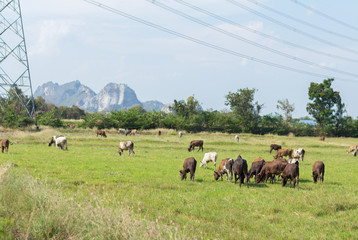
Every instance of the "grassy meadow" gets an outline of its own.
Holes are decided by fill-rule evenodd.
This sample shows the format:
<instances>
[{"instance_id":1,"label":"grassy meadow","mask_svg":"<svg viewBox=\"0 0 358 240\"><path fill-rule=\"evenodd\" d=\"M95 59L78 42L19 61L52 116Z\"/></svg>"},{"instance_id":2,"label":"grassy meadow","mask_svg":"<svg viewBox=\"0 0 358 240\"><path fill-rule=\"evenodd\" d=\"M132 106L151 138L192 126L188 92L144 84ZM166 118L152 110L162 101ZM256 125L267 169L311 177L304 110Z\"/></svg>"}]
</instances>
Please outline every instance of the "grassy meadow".
<instances>
[{"instance_id":1,"label":"grassy meadow","mask_svg":"<svg viewBox=\"0 0 358 240\"><path fill-rule=\"evenodd\" d=\"M8 154L0 154L0 165L11 164L13 166L2 179L0 186L0 236L11 238L52 239L225 239L358 239L358 159L345 153L349 146L358 143L358 139L348 138L328 138L323 142L317 137L303 137L241 134L239 144L234 141L234 134L210 133L186 134L180 139L175 131L162 129L162 135L158 136L156 131L144 131L136 136L127 136L119 135L113 130L107 130L108 138L96 137L95 130L67 129L45 129L39 132L0 132L0 138L8 138L14 143L10 147ZM239 154L248 161L249 169L254 158L261 156L267 161L273 160L274 150L271 155L268 148L272 142L290 148L304 148L306 152L304 162L300 166L299 190L287 187L281 187L280 181L273 184L254 184L252 179L248 189L222 180L215 181L213 175L213 163L208 163L208 169L198 168L205 152L214 151L218 153L218 167L222 159L229 157L235 160ZM195 178L195 182L181 181L179 172L186 157L195 157L198 162ZM326 168L324 184L312 184L312 164L316 161L323 161ZM68 141L68 151L62 151L48 145L50 137L57 134L64 134ZM125 140L133 140L135 156L129 158L127 150L121 158L118 154L118 143ZM204 139L204 152L187 152L190 140Z\"/></svg>"}]
</instances>

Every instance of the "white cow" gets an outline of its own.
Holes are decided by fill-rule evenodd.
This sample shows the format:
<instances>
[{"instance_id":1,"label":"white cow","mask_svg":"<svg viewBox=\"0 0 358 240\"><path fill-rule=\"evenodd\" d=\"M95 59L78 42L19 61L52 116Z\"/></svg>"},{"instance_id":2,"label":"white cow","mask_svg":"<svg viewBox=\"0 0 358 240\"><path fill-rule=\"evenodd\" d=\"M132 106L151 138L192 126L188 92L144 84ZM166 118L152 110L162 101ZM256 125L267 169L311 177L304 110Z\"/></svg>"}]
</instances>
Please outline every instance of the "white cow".
<instances>
[{"instance_id":1,"label":"white cow","mask_svg":"<svg viewBox=\"0 0 358 240\"><path fill-rule=\"evenodd\" d=\"M53 136L49 144L50 147L53 144L55 144L56 148L60 147L62 150L66 149L67 151L67 141L66 137L63 136L63 135L59 135L57 136Z\"/></svg>"},{"instance_id":2,"label":"white cow","mask_svg":"<svg viewBox=\"0 0 358 240\"><path fill-rule=\"evenodd\" d=\"M302 163L304 158L305 152L306 151L302 148L298 148L300 149L295 149L292 154L292 158L295 159L299 160L300 158Z\"/></svg>"},{"instance_id":3,"label":"white cow","mask_svg":"<svg viewBox=\"0 0 358 240\"><path fill-rule=\"evenodd\" d=\"M180 130L179 134L179 138L182 138L183 134Z\"/></svg>"},{"instance_id":4,"label":"white cow","mask_svg":"<svg viewBox=\"0 0 358 240\"><path fill-rule=\"evenodd\" d=\"M205 163L205 168L207 168L207 163L212 161L214 164L214 170L216 170L217 153L215 152L207 152L209 153L205 153L203 159L200 163L200 167L202 167Z\"/></svg>"},{"instance_id":5,"label":"white cow","mask_svg":"<svg viewBox=\"0 0 358 240\"><path fill-rule=\"evenodd\" d=\"M237 135L235 135L235 139L238 144L239 142L239 136Z\"/></svg>"},{"instance_id":6,"label":"white cow","mask_svg":"<svg viewBox=\"0 0 358 240\"><path fill-rule=\"evenodd\" d=\"M118 134L124 134L125 135L126 134L126 130L122 128L119 128L118 130Z\"/></svg>"},{"instance_id":7,"label":"white cow","mask_svg":"<svg viewBox=\"0 0 358 240\"><path fill-rule=\"evenodd\" d=\"M134 145L132 141L127 141L125 142L120 142L119 147L119 155L121 156L123 154L123 150L129 150L129 157L131 154L131 152L133 156L135 153L133 150L134 149Z\"/></svg>"}]
</instances>

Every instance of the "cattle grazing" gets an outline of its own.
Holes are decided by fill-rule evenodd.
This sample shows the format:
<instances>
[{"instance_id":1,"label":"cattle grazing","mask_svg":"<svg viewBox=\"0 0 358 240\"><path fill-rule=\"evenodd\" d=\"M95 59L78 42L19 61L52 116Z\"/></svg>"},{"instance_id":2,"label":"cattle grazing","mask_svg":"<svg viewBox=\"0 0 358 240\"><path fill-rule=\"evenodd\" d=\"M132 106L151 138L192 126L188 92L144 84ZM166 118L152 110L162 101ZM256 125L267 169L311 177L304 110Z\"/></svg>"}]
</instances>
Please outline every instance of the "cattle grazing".
<instances>
[{"instance_id":1,"label":"cattle grazing","mask_svg":"<svg viewBox=\"0 0 358 240\"><path fill-rule=\"evenodd\" d=\"M247 161L245 160L239 155L237 159L235 161L233 165L233 172L235 179L235 185L238 179L239 181L239 185L243 184L246 177L246 185L248 188L248 168Z\"/></svg>"},{"instance_id":2,"label":"cattle grazing","mask_svg":"<svg viewBox=\"0 0 358 240\"><path fill-rule=\"evenodd\" d=\"M320 141L325 141L325 136L321 136L320 139Z\"/></svg>"},{"instance_id":3,"label":"cattle grazing","mask_svg":"<svg viewBox=\"0 0 358 240\"><path fill-rule=\"evenodd\" d=\"M303 162L305 153L305 150L302 148L298 148L300 149L295 149L292 154L292 158L295 159L299 159L297 160L301 159L301 162Z\"/></svg>"},{"instance_id":4,"label":"cattle grazing","mask_svg":"<svg viewBox=\"0 0 358 240\"><path fill-rule=\"evenodd\" d=\"M122 155L124 150L128 150L129 152L129 157L132 153L133 156L135 154L134 150L132 149L134 149L134 145L132 141L127 141L125 142L120 142L119 147L119 152L118 152L120 156Z\"/></svg>"},{"instance_id":5,"label":"cattle grazing","mask_svg":"<svg viewBox=\"0 0 358 240\"><path fill-rule=\"evenodd\" d=\"M4 152L7 153L9 148L10 141L7 139L2 139L0 143L1 145L1 152L4 153Z\"/></svg>"},{"instance_id":6,"label":"cattle grazing","mask_svg":"<svg viewBox=\"0 0 358 240\"><path fill-rule=\"evenodd\" d=\"M218 170L216 171L214 171L214 179L217 180L218 180L220 176L222 181L223 179L223 175L226 174L226 178L227 182L230 178L230 182L232 180L233 170L232 172L233 161L234 163L233 159L229 158L226 158L222 160Z\"/></svg>"},{"instance_id":7,"label":"cattle grazing","mask_svg":"<svg viewBox=\"0 0 358 240\"><path fill-rule=\"evenodd\" d=\"M272 151L272 150L276 150L276 151L282 148L281 145L273 144L271 144L270 147L270 155Z\"/></svg>"},{"instance_id":8,"label":"cattle grazing","mask_svg":"<svg viewBox=\"0 0 358 240\"><path fill-rule=\"evenodd\" d=\"M324 180L325 166L323 162L321 161L316 161L313 165L312 173L313 177L313 182L316 183L317 183L317 180L319 180L321 184Z\"/></svg>"},{"instance_id":9,"label":"cattle grazing","mask_svg":"<svg viewBox=\"0 0 358 240\"><path fill-rule=\"evenodd\" d=\"M161 136L161 131L159 129L158 134L158 136Z\"/></svg>"},{"instance_id":10,"label":"cattle grazing","mask_svg":"<svg viewBox=\"0 0 358 240\"><path fill-rule=\"evenodd\" d=\"M235 139L238 144L239 142L239 136L237 135L235 135Z\"/></svg>"},{"instance_id":11,"label":"cattle grazing","mask_svg":"<svg viewBox=\"0 0 358 240\"><path fill-rule=\"evenodd\" d=\"M288 179L290 179L290 189L293 181L293 187L294 189L297 183L297 191L299 188L299 169L298 164L287 164L287 165L284 170L282 174L282 186L283 188L286 184Z\"/></svg>"},{"instance_id":12,"label":"cattle grazing","mask_svg":"<svg viewBox=\"0 0 358 240\"><path fill-rule=\"evenodd\" d=\"M195 147L199 147L198 151L200 151L200 148L203 152L203 141L201 140L193 140L192 142L191 140L188 150L189 152L193 150L194 152Z\"/></svg>"},{"instance_id":13,"label":"cattle grazing","mask_svg":"<svg viewBox=\"0 0 358 240\"><path fill-rule=\"evenodd\" d=\"M193 181L194 181L194 177L196 169L196 166L197 162L194 157L186 158L183 164L183 170L179 170L181 176L181 180L185 179L186 181L186 175L189 171L190 173L190 180Z\"/></svg>"},{"instance_id":14,"label":"cattle grazing","mask_svg":"<svg viewBox=\"0 0 358 240\"><path fill-rule=\"evenodd\" d=\"M179 138L182 138L183 134L181 131L177 134L179 134Z\"/></svg>"},{"instance_id":15,"label":"cattle grazing","mask_svg":"<svg viewBox=\"0 0 358 240\"><path fill-rule=\"evenodd\" d=\"M203 159L200 163L200 167L202 167L205 163L205 168L207 168L207 164L212 161L214 165L214 170L216 170L217 153L215 152L207 152L209 153L205 153Z\"/></svg>"},{"instance_id":16,"label":"cattle grazing","mask_svg":"<svg viewBox=\"0 0 358 240\"><path fill-rule=\"evenodd\" d=\"M67 147L67 141L66 137L65 137L62 135L56 135L58 136L53 136L50 141L48 146L51 146L53 143L56 147L56 148L60 147L60 149L64 150L64 149L68 150Z\"/></svg>"},{"instance_id":17,"label":"cattle grazing","mask_svg":"<svg viewBox=\"0 0 358 240\"><path fill-rule=\"evenodd\" d=\"M292 154L293 150L291 149L279 149L274 157L276 159L281 157L288 156L290 159L292 156Z\"/></svg>"},{"instance_id":18,"label":"cattle grazing","mask_svg":"<svg viewBox=\"0 0 358 240\"><path fill-rule=\"evenodd\" d=\"M98 136L99 135L106 138L107 137L105 131L103 130L97 130L97 138Z\"/></svg>"},{"instance_id":19,"label":"cattle grazing","mask_svg":"<svg viewBox=\"0 0 358 240\"><path fill-rule=\"evenodd\" d=\"M124 134L122 135L126 134L126 130L122 128L119 128L118 130L118 134Z\"/></svg>"},{"instance_id":20,"label":"cattle grazing","mask_svg":"<svg viewBox=\"0 0 358 240\"><path fill-rule=\"evenodd\" d=\"M352 147L351 145L347 151L346 150L347 154L353 152L353 151L357 151L358 150L357 145L352 145Z\"/></svg>"},{"instance_id":21,"label":"cattle grazing","mask_svg":"<svg viewBox=\"0 0 358 240\"><path fill-rule=\"evenodd\" d=\"M250 181L250 180L255 174L255 183L256 181L256 180L262 168L265 164L266 163L262 158L258 158L253 161L255 162L252 162L251 167L248 173L248 179L246 180ZM254 161L258 159L262 159L259 161Z\"/></svg>"},{"instance_id":22,"label":"cattle grazing","mask_svg":"<svg viewBox=\"0 0 358 240\"><path fill-rule=\"evenodd\" d=\"M283 171L288 163L285 159L277 159L274 161L270 162L266 162L262 168L259 174L255 178L255 182L258 183L262 181L267 182L267 179L270 178L270 182L273 183L274 176L276 175L280 176Z\"/></svg>"},{"instance_id":23,"label":"cattle grazing","mask_svg":"<svg viewBox=\"0 0 358 240\"><path fill-rule=\"evenodd\" d=\"M132 130L128 130L125 135L127 136L128 135L132 135L130 136L135 135L137 134L137 130L135 129L130 129Z\"/></svg>"}]
</instances>

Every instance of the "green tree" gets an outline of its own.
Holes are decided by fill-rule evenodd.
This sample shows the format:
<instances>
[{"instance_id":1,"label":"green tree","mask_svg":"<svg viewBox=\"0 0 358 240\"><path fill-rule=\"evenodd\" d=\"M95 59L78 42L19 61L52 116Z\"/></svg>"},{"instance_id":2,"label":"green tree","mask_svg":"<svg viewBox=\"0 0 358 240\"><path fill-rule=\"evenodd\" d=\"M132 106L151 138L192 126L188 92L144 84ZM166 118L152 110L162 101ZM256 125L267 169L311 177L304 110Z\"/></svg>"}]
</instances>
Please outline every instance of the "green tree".
<instances>
[{"instance_id":1,"label":"green tree","mask_svg":"<svg viewBox=\"0 0 358 240\"><path fill-rule=\"evenodd\" d=\"M229 105L231 109L239 120L242 126L242 130L245 132L255 132L259 123L260 117L260 112L263 105L258 104L258 101L254 102L254 94L257 89L251 89L246 88L242 89L238 89L236 93L229 92L229 93L226 97L225 105Z\"/></svg>"},{"instance_id":2,"label":"green tree","mask_svg":"<svg viewBox=\"0 0 358 240\"><path fill-rule=\"evenodd\" d=\"M309 98L312 102L307 104L306 108L308 113L315 118L320 128L321 134L327 134L327 129L332 125L336 125L336 129L340 127L344 111L345 113L345 105L342 103L340 95L338 91L334 91L331 85L334 80L333 78L323 80L323 83L317 83L311 82L308 93Z\"/></svg>"},{"instance_id":3,"label":"green tree","mask_svg":"<svg viewBox=\"0 0 358 240\"><path fill-rule=\"evenodd\" d=\"M292 118L292 113L295 109L294 104L290 104L287 98L283 100L278 100L277 103L278 101L277 109L282 110L284 112L285 118L286 123L287 123L291 122Z\"/></svg>"},{"instance_id":4,"label":"green tree","mask_svg":"<svg viewBox=\"0 0 358 240\"><path fill-rule=\"evenodd\" d=\"M186 103L184 100L179 100L181 101L174 100L174 102L173 106L170 107L170 110L176 115L184 118L187 119L194 115L196 115L200 110L200 106L199 101L194 98L194 96L189 96Z\"/></svg>"}]
</instances>

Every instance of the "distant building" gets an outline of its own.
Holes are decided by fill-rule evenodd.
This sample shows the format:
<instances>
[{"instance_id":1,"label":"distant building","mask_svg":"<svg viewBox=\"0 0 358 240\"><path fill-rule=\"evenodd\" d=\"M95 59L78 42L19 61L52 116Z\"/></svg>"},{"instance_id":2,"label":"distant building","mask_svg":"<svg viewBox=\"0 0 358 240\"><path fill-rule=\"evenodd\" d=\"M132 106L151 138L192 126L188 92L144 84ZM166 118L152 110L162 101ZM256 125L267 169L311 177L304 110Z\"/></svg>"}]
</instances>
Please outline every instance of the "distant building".
<instances>
[{"instance_id":1,"label":"distant building","mask_svg":"<svg viewBox=\"0 0 358 240\"><path fill-rule=\"evenodd\" d=\"M317 122L313 120L299 120L300 124L301 123L312 125L317 125Z\"/></svg>"}]
</instances>

